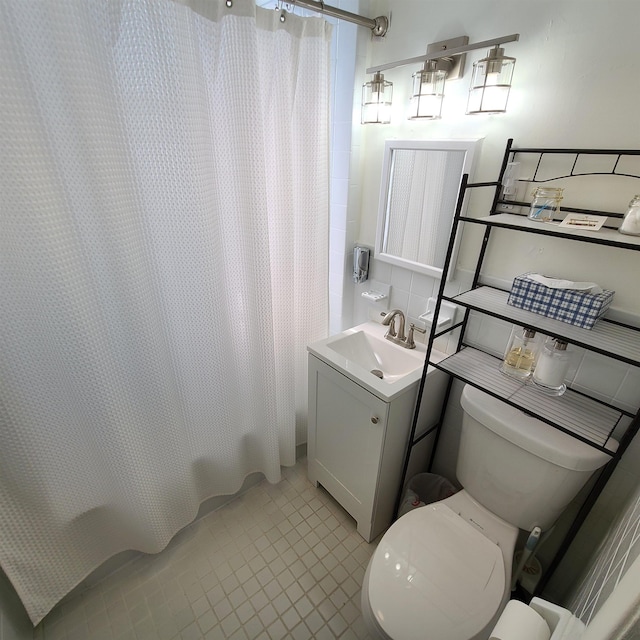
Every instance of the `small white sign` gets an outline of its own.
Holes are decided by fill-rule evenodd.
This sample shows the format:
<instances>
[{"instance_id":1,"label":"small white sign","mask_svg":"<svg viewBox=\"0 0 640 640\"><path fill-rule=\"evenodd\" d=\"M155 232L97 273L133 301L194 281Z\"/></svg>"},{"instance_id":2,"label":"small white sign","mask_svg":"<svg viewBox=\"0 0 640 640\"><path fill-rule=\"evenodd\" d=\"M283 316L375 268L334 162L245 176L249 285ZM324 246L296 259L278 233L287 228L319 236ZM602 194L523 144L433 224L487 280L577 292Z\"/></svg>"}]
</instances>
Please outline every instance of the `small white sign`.
<instances>
[{"instance_id":1,"label":"small white sign","mask_svg":"<svg viewBox=\"0 0 640 640\"><path fill-rule=\"evenodd\" d=\"M562 221L559 225L560 227L564 227L572 229L580 229L594 231L599 230L608 218L605 216L600 216L575 213L569 213Z\"/></svg>"}]
</instances>

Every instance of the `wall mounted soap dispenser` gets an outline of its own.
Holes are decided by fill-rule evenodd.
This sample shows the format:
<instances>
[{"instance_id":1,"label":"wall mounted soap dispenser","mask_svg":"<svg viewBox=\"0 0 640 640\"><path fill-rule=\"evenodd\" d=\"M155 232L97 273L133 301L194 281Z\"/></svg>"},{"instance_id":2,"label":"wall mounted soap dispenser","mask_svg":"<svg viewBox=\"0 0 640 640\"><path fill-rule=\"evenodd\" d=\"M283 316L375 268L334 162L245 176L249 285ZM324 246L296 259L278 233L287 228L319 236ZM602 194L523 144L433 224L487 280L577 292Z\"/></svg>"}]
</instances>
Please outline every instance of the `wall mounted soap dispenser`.
<instances>
[{"instance_id":1,"label":"wall mounted soap dispenser","mask_svg":"<svg viewBox=\"0 0 640 640\"><path fill-rule=\"evenodd\" d=\"M355 246L353 253L353 279L355 283L360 283L364 282L368 279L369 263L370 250L365 247Z\"/></svg>"}]
</instances>

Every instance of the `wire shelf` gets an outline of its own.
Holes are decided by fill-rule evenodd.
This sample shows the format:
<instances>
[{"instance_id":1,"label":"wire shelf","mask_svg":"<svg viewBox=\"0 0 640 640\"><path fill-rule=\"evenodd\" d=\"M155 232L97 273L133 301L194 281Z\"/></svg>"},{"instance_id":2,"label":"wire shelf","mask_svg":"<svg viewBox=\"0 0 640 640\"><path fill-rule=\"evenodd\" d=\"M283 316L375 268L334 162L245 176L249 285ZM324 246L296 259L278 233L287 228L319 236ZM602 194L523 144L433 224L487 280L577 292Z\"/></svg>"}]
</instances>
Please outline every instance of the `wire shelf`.
<instances>
[{"instance_id":1,"label":"wire shelf","mask_svg":"<svg viewBox=\"0 0 640 640\"><path fill-rule=\"evenodd\" d=\"M613 455L616 447L606 448L610 438L622 416L622 412L569 389L560 397L548 396L531 384L517 381L501 373L499 367L501 360L471 347L465 347L460 351L437 363L433 362L432 365L474 386L575 437Z\"/></svg>"},{"instance_id":2,"label":"wire shelf","mask_svg":"<svg viewBox=\"0 0 640 640\"><path fill-rule=\"evenodd\" d=\"M637 329L611 322L604 319L596 323L592 329L585 329L512 306L507 303L509 293L489 286L483 286L454 297L443 296L447 300L516 324L529 327L548 335L563 339L571 343L636 366L640 366L640 337Z\"/></svg>"},{"instance_id":3,"label":"wire shelf","mask_svg":"<svg viewBox=\"0 0 640 640\"><path fill-rule=\"evenodd\" d=\"M604 227L597 231L576 230L558 226L558 224L533 221L524 215L510 214L496 214L489 216L475 218L464 216L459 216L461 221L494 227L512 229L536 234L553 236L566 239L599 244L633 250L640 250L640 236L632 236L620 234L617 230Z\"/></svg>"}]
</instances>

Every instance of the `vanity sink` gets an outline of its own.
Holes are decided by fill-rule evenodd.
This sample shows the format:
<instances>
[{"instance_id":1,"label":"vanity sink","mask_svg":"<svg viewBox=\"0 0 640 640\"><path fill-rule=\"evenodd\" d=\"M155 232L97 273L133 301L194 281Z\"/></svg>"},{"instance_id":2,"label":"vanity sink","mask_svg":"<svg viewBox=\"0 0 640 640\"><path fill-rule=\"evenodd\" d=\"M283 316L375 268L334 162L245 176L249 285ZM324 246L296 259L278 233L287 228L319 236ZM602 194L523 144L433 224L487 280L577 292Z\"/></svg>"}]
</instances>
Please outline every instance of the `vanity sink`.
<instances>
[{"instance_id":1,"label":"vanity sink","mask_svg":"<svg viewBox=\"0 0 640 640\"><path fill-rule=\"evenodd\" d=\"M338 337L327 344L328 348L336 352L349 361L371 371L375 371L374 375L388 383L391 383L423 366L425 353L416 349L408 349L400 347L383 338L381 339L364 330L359 330Z\"/></svg>"},{"instance_id":2,"label":"vanity sink","mask_svg":"<svg viewBox=\"0 0 640 640\"><path fill-rule=\"evenodd\" d=\"M375 322L367 322L320 341L308 346L308 351L384 400L389 401L405 391L421 378L426 352L426 346L418 342L415 349L408 349L395 344L384 338L387 327ZM444 354L433 352L431 358L437 360L444 358Z\"/></svg>"},{"instance_id":3,"label":"vanity sink","mask_svg":"<svg viewBox=\"0 0 640 640\"><path fill-rule=\"evenodd\" d=\"M315 485L321 484L345 509L356 520L358 533L369 543L389 527L394 518L394 503L400 487L403 461L412 427L417 396L426 356L426 346L419 342L414 349L407 349L384 338L388 327L372 320L309 345L308 369L309 385L307 454L309 479ZM429 402L423 402L415 423L415 437L420 439L420 459L427 460L433 439L422 435L433 431L440 419L441 408L449 376L430 366L425 388ZM445 358L444 354L431 352L435 360Z\"/></svg>"}]
</instances>

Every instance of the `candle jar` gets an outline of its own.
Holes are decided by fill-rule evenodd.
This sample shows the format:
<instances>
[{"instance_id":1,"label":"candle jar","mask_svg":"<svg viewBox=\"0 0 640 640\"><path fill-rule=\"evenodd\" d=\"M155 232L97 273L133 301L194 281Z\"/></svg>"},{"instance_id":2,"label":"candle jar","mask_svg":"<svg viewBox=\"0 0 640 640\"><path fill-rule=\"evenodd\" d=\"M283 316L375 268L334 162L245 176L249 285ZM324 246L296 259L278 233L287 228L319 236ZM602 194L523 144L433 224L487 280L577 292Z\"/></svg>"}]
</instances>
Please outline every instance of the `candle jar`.
<instances>
[{"instance_id":1,"label":"candle jar","mask_svg":"<svg viewBox=\"0 0 640 640\"><path fill-rule=\"evenodd\" d=\"M532 220L546 222L553 220L554 216L559 212L560 206L563 196L563 188L542 187L538 187L532 192L533 198L530 207L528 218Z\"/></svg>"},{"instance_id":2,"label":"candle jar","mask_svg":"<svg viewBox=\"0 0 640 640\"><path fill-rule=\"evenodd\" d=\"M567 351L567 342L552 337L548 337L539 354L533 377L534 384L547 394L558 396L562 395L566 390L566 385L564 381L570 364L570 355Z\"/></svg>"},{"instance_id":3,"label":"candle jar","mask_svg":"<svg viewBox=\"0 0 640 640\"><path fill-rule=\"evenodd\" d=\"M533 371L535 366L538 349L538 342L535 331L526 328L514 327L511 334L505 353L503 361L500 367L501 372L511 377L521 380L526 380L531 377Z\"/></svg>"},{"instance_id":4,"label":"candle jar","mask_svg":"<svg viewBox=\"0 0 640 640\"><path fill-rule=\"evenodd\" d=\"M633 235L637 236L640 235L640 195L635 195L629 204L629 207L618 230L621 234Z\"/></svg>"}]
</instances>

